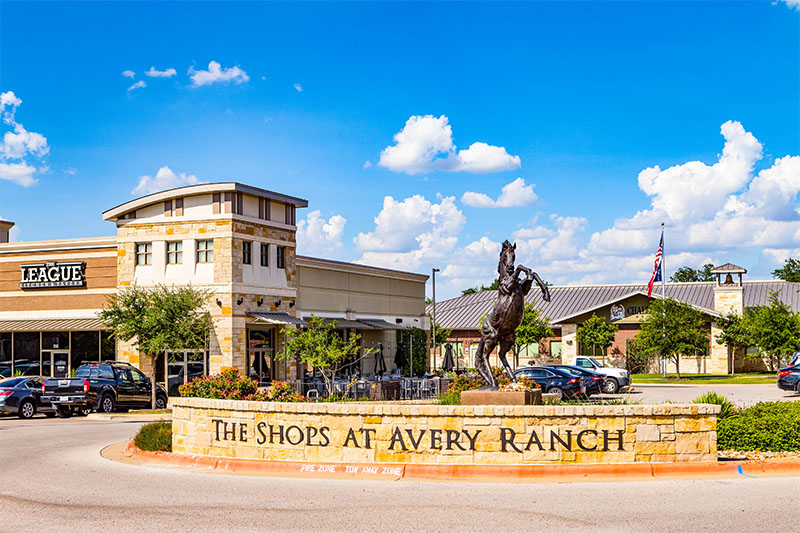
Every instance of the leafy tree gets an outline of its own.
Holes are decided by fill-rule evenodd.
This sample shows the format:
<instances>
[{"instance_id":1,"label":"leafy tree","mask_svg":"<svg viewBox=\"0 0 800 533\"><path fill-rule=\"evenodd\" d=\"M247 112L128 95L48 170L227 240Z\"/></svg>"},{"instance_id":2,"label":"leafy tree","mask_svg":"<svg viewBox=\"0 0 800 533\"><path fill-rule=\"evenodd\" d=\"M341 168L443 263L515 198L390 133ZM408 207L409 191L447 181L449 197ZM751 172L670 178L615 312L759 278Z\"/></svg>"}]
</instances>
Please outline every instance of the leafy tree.
<instances>
[{"instance_id":1,"label":"leafy tree","mask_svg":"<svg viewBox=\"0 0 800 533\"><path fill-rule=\"evenodd\" d=\"M278 354L278 358L285 360L293 357L321 372L329 396L333 394L333 378L344 364L351 362L351 358L357 357L360 350L360 335L356 334L345 340L336 327L338 323L334 320L328 322L312 314L310 325L306 328L300 329L285 329L281 330L287 337L287 353Z\"/></svg>"},{"instance_id":2,"label":"leafy tree","mask_svg":"<svg viewBox=\"0 0 800 533\"><path fill-rule=\"evenodd\" d=\"M769 305L756 308L747 321L747 329L751 342L769 357L770 370L774 372L777 364L779 366L783 356L795 352L800 346L800 318L797 313L793 312L789 306L781 301L778 291L770 291Z\"/></svg>"},{"instance_id":3,"label":"leafy tree","mask_svg":"<svg viewBox=\"0 0 800 533\"><path fill-rule=\"evenodd\" d=\"M549 318L543 316L539 310L534 308L533 304L528 303L524 305L524 310L522 322L515 331L516 337L514 349L517 356L519 352L519 349L523 346L534 344L538 345L542 339L553 336L553 332L549 325Z\"/></svg>"},{"instance_id":4,"label":"leafy tree","mask_svg":"<svg viewBox=\"0 0 800 533\"><path fill-rule=\"evenodd\" d=\"M704 264L701 269L695 269L688 266L681 266L670 279L671 282L706 282L714 280L714 275L710 272L714 268L712 263Z\"/></svg>"},{"instance_id":5,"label":"leafy tree","mask_svg":"<svg viewBox=\"0 0 800 533\"><path fill-rule=\"evenodd\" d=\"M401 343L406 356L406 363L408 366L409 355L412 345L412 336L413 338L413 366L412 371L413 375L423 375L427 370L429 352L427 346L428 338L425 330L418 328L410 328L398 332L398 343ZM407 375L408 371L407 365L403 373Z\"/></svg>"},{"instance_id":6,"label":"leafy tree","mask_svg":"<svg viewBox=\"0 0 800 533\"><path fill-rule=\"evenodd\" d=\"M800 260L792 258L788 258L785 262L783 267L773 271L772 274L775 279L779 279L790 282L800 282Z\"/></svg>"},{"instance_id":7,"label":"leafy tree","mask_svg":"<svg viewBox=\"0 0 800 533\"><path fill-rule=\"evenodd\" d=\"M604 358L608 347L612 345L616 333L619 329L617 325L606 322L606 320L597 316L594 314L580 326L577 331L577 341L584 346L592 346L592 355L596 355L596 348L600 347Z\"/></svg>"},{"instance_id":8,"label":"leafy tree","mask_svg":"<svg viewBox=\"0 0 800 533\"><path fill-rule=\"evenodd\" d=\"M452 329L444 329L438 322L434 326L434 330L433 341L435 346L445 343L452 333ZM430 313L428 317L431 317Z\"/></svg>"},{"instance_id":9,"label":"leafy tree","mask_svg":"<svg viewBox=\"0 0 800 533\"><path fill-rule=\"evenodd\" d=\"M708 348L708 334L705 326L706 322L703 314L689 305L670 298L662 299L657 297L651 301L649 316L642 325L636 336L636 347L649 355L658 355L675 363L677 375L680 379L680 355L693 355L699 352L705 352Z\"/></svg>"},{"instance_id":10,"label":"leafy tree","mask_svg":"<svg viewBox=\"0 0 800 533\"><path fill-rule=\"evenodd\" d=\"M487 290L499 290L499 278L496 278L488 287L483 285L483 284L479 287L474 287L462 290L462 296L476 293Z\"/></svg>"},{"instance_id":11,"label":"leafy tree","mask_svg":"<svg viewBox=\"0 0 800 533\"><path fill-rule=\"evenodd\" d=\"M168 350L195 350L206 349L211 328L211 317L204 307L211 293L191 286L175 288L160 285L151 289L147 289L136 286L126 288L107 298L107 307L99 312L99 316L112 330L115 337L124 341L130 341L142 353L153 358ZM155 387L153 387L153 403L155 400Z\"/></svg>"},{"instance_id":12,"label":"leafy tree","mask_svg":"<svg viewBox=\"0 0 800 533\"><path fill-rule=\"evenodd\" d=\"M748 322L750 317L744 316L744 317L734 313L727 314L727 316L717 319L717 325L721 328L721 333L715 337L717 344L723 344L727 346L729 360L736 349L742 349L752 344Z\"/></svg>"}]
</instances>

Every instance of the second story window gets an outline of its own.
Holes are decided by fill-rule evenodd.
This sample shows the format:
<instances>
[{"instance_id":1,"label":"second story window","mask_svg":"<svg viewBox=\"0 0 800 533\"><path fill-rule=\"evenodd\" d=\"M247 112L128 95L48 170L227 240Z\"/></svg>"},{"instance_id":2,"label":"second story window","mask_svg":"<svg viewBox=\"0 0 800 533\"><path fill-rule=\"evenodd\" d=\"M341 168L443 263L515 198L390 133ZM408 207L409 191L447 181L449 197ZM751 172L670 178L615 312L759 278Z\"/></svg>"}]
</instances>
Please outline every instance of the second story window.
<instances>
[{"instance_id":1,"label":"second story window","mask_svg":"<svg viewBox=\"0 0 800 533\"><path fill-rule=\"evenodd\" d=\"M182 264L182 241L171 241L167 243L167 264Z\"/></svg>"},{"instance_id":2,"label":"second story window","mask_svg":"<svg viewBox=\"0 0 800 533\"><path fill-rule=\"evenodd\" d=\"M213 240L209 239L210 240L197 240L197 263L212 263L214 260L213 244Z\"/></svg>"},{"instance_id":3,"label":"second story window","mask_svg":"<svg viewBox=\"0 0 800 533\"><path fill-rule=\"evenodd\" d=\"M281 269L285 268L285 247L283 246L278 246L277 249L277 255L276 264L277 268Z\"/></svg>"},{"instance_id":4,"label":"second story window","mask_svg":"<svg viewBox=\"0 0 800 533\"><path fill-rule=\"evenodd\" d=\"M152 265L152 243L136 243L136 265Z\"/></svg>"},{"instance_id":5,"label":"second story window","mask_svg":"<svg viewBox=\"0 0 800 533\"><path fill-rule=\"evenodd\" d=\"M265 243L260 243L260 263L262 267L269 267L269 244Z\"/></svg>"},{"instance_id":6,"label":"second story window","mask_svg":"<svg viewBox=\"0 0 800 533\"><path fill-rule=\"evenodd\" d=\"M242 260L243 264L251 265L252 261L252 241L242 241Z\"/></svg>"}]
</instances>

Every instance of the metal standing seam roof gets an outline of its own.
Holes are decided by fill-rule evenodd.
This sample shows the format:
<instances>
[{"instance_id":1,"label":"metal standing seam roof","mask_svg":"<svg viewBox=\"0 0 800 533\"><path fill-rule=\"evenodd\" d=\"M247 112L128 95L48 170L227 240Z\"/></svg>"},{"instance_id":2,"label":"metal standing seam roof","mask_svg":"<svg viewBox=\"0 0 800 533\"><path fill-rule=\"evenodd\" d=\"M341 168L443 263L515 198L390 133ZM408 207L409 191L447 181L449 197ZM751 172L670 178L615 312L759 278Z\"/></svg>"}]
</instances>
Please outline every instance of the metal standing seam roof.
<instances>
[{"instance_id":1,"label":"metal standing seam roof","mask_svg":"<svg viewBox=\"0 0 800 533\"><path fill-rule=\"evenodd\" d=\"M307 325L307 322L283 312L259 312L249 311L245 314L253 318L258 322L261 322L272 325Z\"/></svg>"},{"instance_id":2,"label":"metal standing seam roof","mask_svg":"<svg viewBox=\"0 0 800 533\"><path fill-rule=\"evenodd\" d=\"M566 318L581 314L599 306L608 304L639 292L647 293L647 284L635 284L550 287L551 302L545 302L538 287L534 287L525 298L526 303L531 303L555 324ZM497 291L487 290L443 301L436 304L436 320L443 328L461 330L479 329L479 319L491 310L496 300ZM780 291L781 299L795 311L800 313L800 283L793 283L776 280L744 282L744 307L754 307L767 304L770 291L776 290ZM708 310L714 310L714 282L697 282L693 283L666 283L666 296ZM659 285L656 292L660 297L661 291ZM428 305L427 311L432 312L432 305Z\"/></svg>"}]
</instances>

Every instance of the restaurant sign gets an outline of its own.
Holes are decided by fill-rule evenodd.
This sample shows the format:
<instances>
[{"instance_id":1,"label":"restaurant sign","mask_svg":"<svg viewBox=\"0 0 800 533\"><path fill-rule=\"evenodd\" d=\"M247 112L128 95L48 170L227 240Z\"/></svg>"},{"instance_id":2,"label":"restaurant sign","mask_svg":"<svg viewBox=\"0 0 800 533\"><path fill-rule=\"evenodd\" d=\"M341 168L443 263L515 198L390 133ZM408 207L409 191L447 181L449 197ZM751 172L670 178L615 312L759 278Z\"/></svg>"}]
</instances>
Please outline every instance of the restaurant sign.
<instances>
[{"instance_id":1,"label":"restaurant sign","mask_svg":"<svg viewBox=\"0 0 800 533\"><path fill-rule=\"evenodd\" d=\"M28 264L21 265L21 280L19 285L21 289L48 288L57 288L86 287L86 281L85 274L86 262L44 262L46 263Z\"/></svg>"}]
</instances>

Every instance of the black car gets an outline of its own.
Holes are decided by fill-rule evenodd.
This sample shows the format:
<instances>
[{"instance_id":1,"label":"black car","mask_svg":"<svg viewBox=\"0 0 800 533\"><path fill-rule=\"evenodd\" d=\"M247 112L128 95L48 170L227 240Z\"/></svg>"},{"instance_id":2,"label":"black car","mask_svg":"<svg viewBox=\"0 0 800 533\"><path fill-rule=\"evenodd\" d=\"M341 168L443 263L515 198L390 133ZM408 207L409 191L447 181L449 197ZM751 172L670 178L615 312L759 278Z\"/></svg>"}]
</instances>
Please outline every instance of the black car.
<instances>
[{"instance_id":1,"label":"black car","mask_svg":"<svg viewBox=\"0 0 800 533\"><path fill-rule=\"evenodd\" d=\"M796 357L791 362L789 366L780 370L778 376L777 384L780 389L800 393L800 358Z\"/></svg>"},{"instance_id":2,"label":"black car","mask_svg":"<svg viewBox=\"0 0 800 533\"><path fill-rule=\"evenodd\" d=\"M17 414L22 419L31 419L37 412L41 412L48 416L54 416L55 412L49 401L43 401L41 397L44 378L40 376L24 376L0 380L0 412L13 414Z\"/></svg>"},{"instance_id":3,"label":"black car","mask_svg":"<svg viewBox=\"0 0 800 533\"><path fill-rule=\"evenodd\" d=\"M585 395L585 388L583 379L573 375L563 370L550 367L526 367L515 371L515 377L525 377L531 379L541 386L543 393L557 394L559 398L571 398L580 395Z\"/></svg>"},{"instance_id":4,"label":"black car","mask_svg":"<svg viewBox=\"0 0 800 533\"><path fill-rule=\"evenodd\" d=\"M82 412L93 409L107 413L115 411L126 411L133 408L147 408L151 407L152 381L139 370L128 363L113 361L80 365L76 371L74 378L46 378L43 387L43 399L50 401L53 405L58 416L65 417L71 416L75 412ZM167 404L167 395L162 386L156 384L156 408L163 409Z\"/></svg>"},{"instance_id":5,"label":"black car","mask_svg":"<svg viewBox=\"0 0 800 533\"><path fill-rule=\"evenodd\" d=\"M605 375L577 366L557 364L559 365L549 365L549 368L553 368L561 370L583 379L586 390L586 396L588 397L594 394L598 394L603 391L601 390L605 380Z\"/></svg>"}]
</instances>

